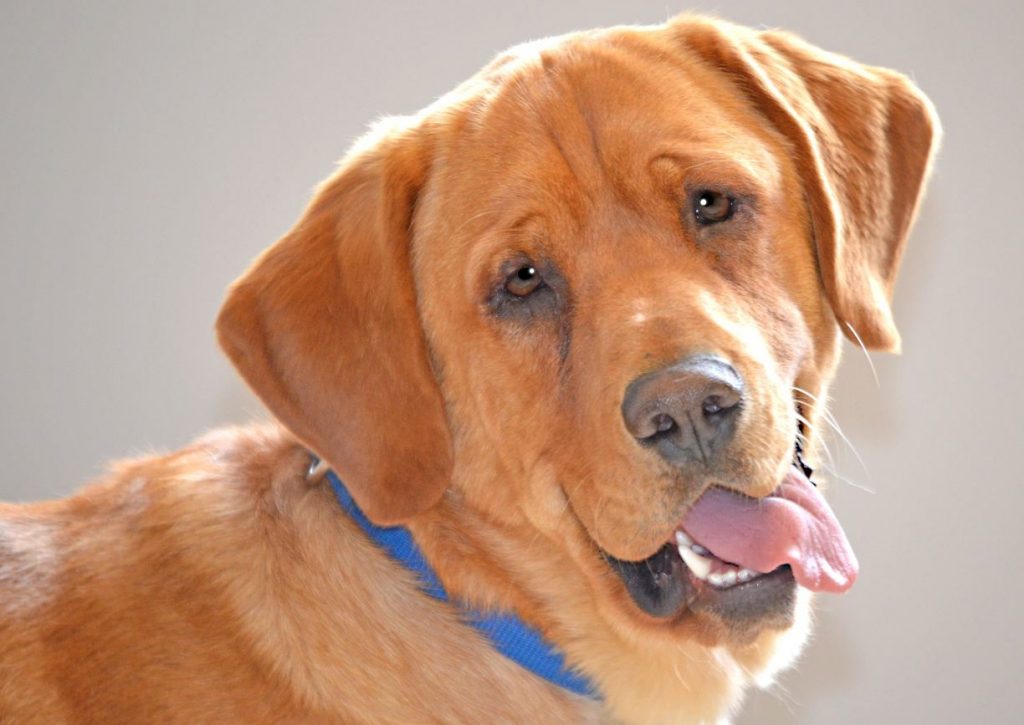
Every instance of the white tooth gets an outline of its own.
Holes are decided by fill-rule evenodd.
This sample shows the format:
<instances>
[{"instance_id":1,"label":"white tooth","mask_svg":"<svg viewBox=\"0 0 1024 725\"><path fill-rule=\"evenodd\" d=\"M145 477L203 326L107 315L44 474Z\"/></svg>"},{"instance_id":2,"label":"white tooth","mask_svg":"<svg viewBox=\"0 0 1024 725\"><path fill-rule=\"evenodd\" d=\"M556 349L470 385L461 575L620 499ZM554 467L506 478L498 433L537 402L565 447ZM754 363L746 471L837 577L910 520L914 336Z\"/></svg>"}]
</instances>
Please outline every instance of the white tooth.
<instances>
[{"instance_id":1,"label":"white tooth","mask_svg":"<svg viewBox=\"0 0 1024 725\"><path fill-rule=\"evenodd\" d=\"M693 574L698 578L702 580L706 580L710 571L712 561L695 553L690 549L681 545L678 550L680 555L684 562Z\"/></svg>"},{"instance_id":2,"label":"white tooth","mask_svg":"<svg viewBox=\"0 0 1024 725\"><path fill-rule=\"evenodd\" d=\"M726 586L732 586L736 584L737 578L737 573L733 570L729 570L722 575L723 584Z\"/></svg>"},{"instance_id":3,"label":"white tooth","mask_svg":"<svg viewBox=\"0 0 1024 725\"><path fill-rule=\"evenodd\" d=\"M713 586L719 587L724 584L724 578L722 574L716 572L708 575L707 579Z\"/></svg>"},{"instance_id":4,"label":"white tooth","mask_svg":"<svg viewBox=\"0 0 1024 725\"><path fill-rule=\"evenodd\" d=\"M676 538L677 544L681 547L689 547L693 546L693 542L690 538L685 532L681 530L676 530Z\"/></svg>"},{"instance_id":5,"label":"white tooth","mask_svg":"<svg viewBox=\"0 0 1024 725\"><path fill-rule=\"evenodd\" d=\"M693 543L690 548L698 554L705 556L709 555L710 551L706 548L698 544Z\"/></svg>"},{"instance_id":6,"label":"white tooth","mask_svg":"<svg viewBox=\"0 0 1024 725\"><path fill-rule=\"evenodd\" d=\"M745 582L749 580L754 577L754 572L746 568L744 568L738 571L737 577L740 582Z\"/></svg>"}]
</instances>

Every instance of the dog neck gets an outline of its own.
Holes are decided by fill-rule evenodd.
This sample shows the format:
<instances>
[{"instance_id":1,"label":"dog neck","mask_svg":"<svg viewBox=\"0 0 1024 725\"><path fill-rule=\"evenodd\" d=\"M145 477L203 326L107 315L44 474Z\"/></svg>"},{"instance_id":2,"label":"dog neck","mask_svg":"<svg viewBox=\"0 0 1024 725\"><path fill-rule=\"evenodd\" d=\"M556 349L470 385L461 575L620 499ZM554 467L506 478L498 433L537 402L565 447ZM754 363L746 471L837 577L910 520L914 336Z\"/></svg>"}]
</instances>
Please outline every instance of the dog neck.
<instances>
[{"instance_id":1,"label":"dog neck","mask_svg":"<svg viewBox=\"0 0 1024 725\"><path fill-rule=\"evenodd\" d=\"M543 637L539 632L513 613L486 612L460 606L460 612L464 621L485 636L495 649L527 670L561 688L588 698L599 698L597 690L587 678L568 667L563 654ZM396 562L415 573L421 589L426 595L445 602L451 601L443 585L424 557L410 532L402 526L384 527L375 525L362 512L341 480L333 470L326 470L325 474L340 505L368 536ZM322 472L323 463L314 457L309 471L318 474Z\"/></svg>"}]
</instances>

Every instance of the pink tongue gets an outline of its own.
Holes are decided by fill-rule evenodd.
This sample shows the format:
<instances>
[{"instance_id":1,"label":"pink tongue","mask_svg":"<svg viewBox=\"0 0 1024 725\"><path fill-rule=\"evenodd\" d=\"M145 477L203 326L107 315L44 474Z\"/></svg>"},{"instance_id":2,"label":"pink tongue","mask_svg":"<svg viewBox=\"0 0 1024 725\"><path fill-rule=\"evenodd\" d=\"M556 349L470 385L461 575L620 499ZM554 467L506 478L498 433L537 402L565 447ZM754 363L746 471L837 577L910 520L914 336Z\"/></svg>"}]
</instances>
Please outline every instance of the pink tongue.
<instances>
[{"instance_id":1,"label":"pink tongue","mask_svg":"<svg viewBox=\"0 0 1024 725\"><path fill-rule=\"evenodd\" d=\"M858 569L856 557L836 517L818 490L797 469L791 469L778 489L770 496L757 500L717 487L706 490L684 519L683 527L689 535L720 559L763 573L769 572L783 564L789 564L798 583L813 591L844 592L854 584Z\"/></svg>"}]
</instances>

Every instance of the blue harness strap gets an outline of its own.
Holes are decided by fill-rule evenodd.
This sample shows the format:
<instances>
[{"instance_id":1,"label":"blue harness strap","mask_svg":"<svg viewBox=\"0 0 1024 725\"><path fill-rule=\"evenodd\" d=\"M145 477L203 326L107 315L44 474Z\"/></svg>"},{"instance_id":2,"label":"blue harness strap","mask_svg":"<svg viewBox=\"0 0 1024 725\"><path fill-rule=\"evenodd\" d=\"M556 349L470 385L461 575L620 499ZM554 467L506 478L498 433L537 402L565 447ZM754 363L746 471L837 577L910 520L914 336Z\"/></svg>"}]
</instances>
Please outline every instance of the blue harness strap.
<instances>
[{"instance_id":1,"label":"blue harness strap","mask_svg":"<svg viewBox=\"0 0 1024 725\"><path fill-rule=\"evenodd\" d=\"M560 687L585 697L598 698L597 690L586 678L568 667L562 654L542 637L540 633L513 614L488 613L467 609L460 609L463 620L485 635L499 652L526 669ZM333 470L328 470L326 475L340 504L365 533L396 561L417 574L422 591L441 602L450 602L447 592L422 554L409 531L402 526L380 527L369 521L353 499L350 493Z\"/></svg>"}]
</instances>

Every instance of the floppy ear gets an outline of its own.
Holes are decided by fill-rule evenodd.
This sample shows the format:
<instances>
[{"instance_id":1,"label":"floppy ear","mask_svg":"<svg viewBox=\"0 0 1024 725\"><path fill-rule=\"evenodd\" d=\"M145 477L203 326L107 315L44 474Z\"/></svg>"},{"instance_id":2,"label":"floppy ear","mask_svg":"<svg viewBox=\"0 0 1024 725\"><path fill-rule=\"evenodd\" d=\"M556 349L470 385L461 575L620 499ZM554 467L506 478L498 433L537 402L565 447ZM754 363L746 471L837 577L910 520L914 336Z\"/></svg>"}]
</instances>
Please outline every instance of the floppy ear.
<instances>
[{"instance_id":1,"label":"floppy ear","mask_svg":"<svg viewBox=\"0 0 1024 725\"><path fill-rule=\"evenodd\" d=\"M363 511L377 524L396 524L436 504L448 484L451 466L451 446L442 397L430 367L425 339L421 328L410 264L410 244L413 204L427 170L426 153L416 132L396 119L372 132L344 159L338 171L322 185L296 226L263 254L231 288L216 324L220 344L253 390L286 426L339 473Z\"/></svg>"},{"instance_id":2,"label":"floppy ear","mask_svg":"<svg viewBox=\"0 0 1024 725\"><path fill-rule=\"evenodd\" d=\"M811 215L822 283L841 329L847 337L875 350L899 351L900 338L891 314L892 292L906 240L915 217L940 136L939 122L930 101L903 75L884 69L865 66L819 49L787 33L772 31L759 32L713 21L679 24L689 44L739 83L762 112L791 143L804 184Z\"/></svg>"}]
</instances>

